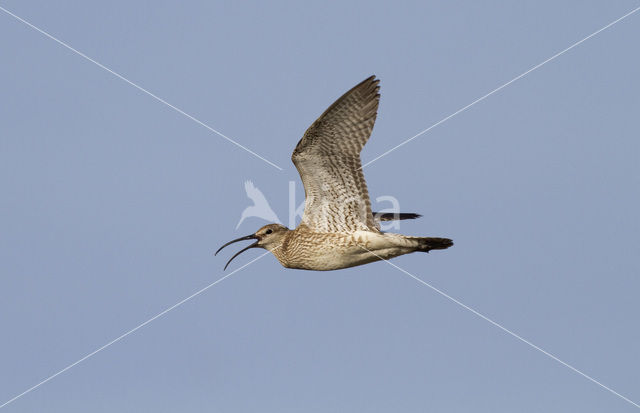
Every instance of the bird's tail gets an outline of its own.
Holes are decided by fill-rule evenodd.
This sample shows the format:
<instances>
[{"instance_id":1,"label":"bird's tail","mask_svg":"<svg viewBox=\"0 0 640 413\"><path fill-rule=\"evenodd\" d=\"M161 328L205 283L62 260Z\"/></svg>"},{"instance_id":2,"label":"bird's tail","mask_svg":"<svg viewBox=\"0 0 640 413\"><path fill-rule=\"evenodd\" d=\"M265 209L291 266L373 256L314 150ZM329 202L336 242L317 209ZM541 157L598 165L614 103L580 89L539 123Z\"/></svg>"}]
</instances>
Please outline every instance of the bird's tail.
<instances>
[{"instance_id":1,"label":"bird's tail","mask_svg":"<svg viewBox=\"0 0 640 413\"><path fill-rule=\"evenodd\" d=\"M425 252L429 252L430 250L437 249L446 249L454 245L452 240L447 238L429 237L414 237L419 243L419 251Z\"/></svg>"}]
</instances>

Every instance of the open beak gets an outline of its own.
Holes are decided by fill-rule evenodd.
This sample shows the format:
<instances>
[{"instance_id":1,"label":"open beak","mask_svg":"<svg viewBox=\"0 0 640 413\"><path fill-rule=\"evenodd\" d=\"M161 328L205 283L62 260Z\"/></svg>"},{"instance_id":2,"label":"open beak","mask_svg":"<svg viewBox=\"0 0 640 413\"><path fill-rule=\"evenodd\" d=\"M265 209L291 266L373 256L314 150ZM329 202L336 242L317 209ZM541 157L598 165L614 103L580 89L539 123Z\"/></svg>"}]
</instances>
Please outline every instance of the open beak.
<instances>
[{"instance_id":1,"label":"open beak","mask_svg":"<svg viewBox=\"0 0 640 413\"><path fill-rule=\"evenodd\" d=\"M217 253L227 246L236 242L253 239L258 239L257 235L252 234L252 235L245 236L228 242L222 246L216 251L214 255L217 255ZM257 241L252 244L244 248L231 257L231 258L226 264L224 268L225 271L226 269L232 260L243 252L249 249L257 247L259 245L257 245L259 241Z\"/></svg>"}]
</instances>

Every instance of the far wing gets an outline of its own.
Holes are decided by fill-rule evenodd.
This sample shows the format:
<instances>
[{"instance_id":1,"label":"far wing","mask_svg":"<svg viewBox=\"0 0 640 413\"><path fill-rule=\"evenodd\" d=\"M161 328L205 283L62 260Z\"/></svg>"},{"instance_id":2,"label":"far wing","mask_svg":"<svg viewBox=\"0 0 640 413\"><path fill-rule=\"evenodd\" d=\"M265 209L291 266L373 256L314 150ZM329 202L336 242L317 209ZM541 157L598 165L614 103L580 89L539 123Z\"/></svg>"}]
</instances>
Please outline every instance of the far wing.
<instances>
[{"instance_id":1,"label":"far wing","mask_svg":"<svg viewBox=\"0 0 640 413\"><path fill-rule=\"evenodd\" d=\"M385 212L373 212L374 218L377 222L388 221L401 220L416 219L421 217L422 215L415 213L407 213Z\"/></svg>"},{"instance_id":2,"label":"far wing","mask_svg":"<svg viewBox=\"0 0 640 413\"><path fill-rule=\"evenodd\" d=\"M376 118L379 99L379 80L371 76L347 92L328 108L307 130L293 152L292 159L302 179L306 194L305 209L302 222L316 232L339 232L348 233L360 230L378 231L372 212L367 187L361 167L360 152L370 137Z\"/></svg>"}]
</instances>

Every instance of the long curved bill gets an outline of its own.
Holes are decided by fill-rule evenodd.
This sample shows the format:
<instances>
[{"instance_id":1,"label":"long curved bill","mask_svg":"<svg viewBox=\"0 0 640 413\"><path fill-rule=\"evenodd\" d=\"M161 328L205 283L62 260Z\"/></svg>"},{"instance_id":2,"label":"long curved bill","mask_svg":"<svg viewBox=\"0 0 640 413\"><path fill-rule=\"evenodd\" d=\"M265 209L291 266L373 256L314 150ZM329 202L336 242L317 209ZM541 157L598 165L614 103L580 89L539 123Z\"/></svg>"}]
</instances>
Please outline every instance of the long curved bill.
<instances>
[{"instance_id":1,"label":"long curved bill","mask_svg":"<svg viewBox=\"0 0 640 413\"><path fill-rule=\"evenodd\" d=\"M227 246L236 242L253 239L257 239L257 237L253 234L247 236L236 239L228 242L222 246L216 251L214 255L217 255L217 253ZM225 270L234 258L235 258L243 252L249 249L257 247L258 241L256 241L256 242L244 248L232 256L225 266L224 269Z\"/></svg>"}]
</instances>

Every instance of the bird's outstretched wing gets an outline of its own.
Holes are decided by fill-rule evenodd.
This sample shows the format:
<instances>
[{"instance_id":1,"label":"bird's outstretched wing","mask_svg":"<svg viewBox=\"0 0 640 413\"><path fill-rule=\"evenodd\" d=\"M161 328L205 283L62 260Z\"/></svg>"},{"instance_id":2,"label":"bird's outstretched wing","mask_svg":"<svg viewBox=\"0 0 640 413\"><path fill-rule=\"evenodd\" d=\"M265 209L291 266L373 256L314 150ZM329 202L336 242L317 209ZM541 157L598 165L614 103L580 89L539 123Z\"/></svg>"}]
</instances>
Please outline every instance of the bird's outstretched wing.
<instances>
[{"instance_id":1,"label":"bird's outstretched wing","mask_svg":"<svg viewBox=\"0 0 640 413\"><path fill-rule=\"evenodd\" d=\"M372 214L369 196L361 165L360 152L370 137L376 118L379 99L379 80L371 76L347 92L329 107L307 130L293 152L292 159L302 179L306 194L305 207L302 223L319 232L338 232L349 233L359 230L379 231Z\"/></svg>"}]
</instances>

